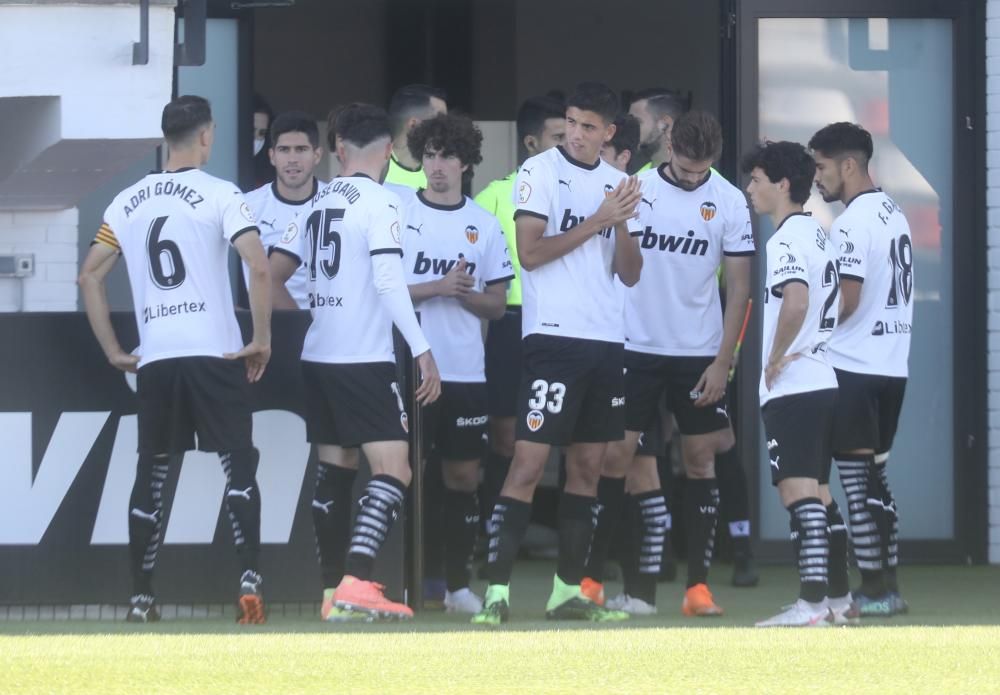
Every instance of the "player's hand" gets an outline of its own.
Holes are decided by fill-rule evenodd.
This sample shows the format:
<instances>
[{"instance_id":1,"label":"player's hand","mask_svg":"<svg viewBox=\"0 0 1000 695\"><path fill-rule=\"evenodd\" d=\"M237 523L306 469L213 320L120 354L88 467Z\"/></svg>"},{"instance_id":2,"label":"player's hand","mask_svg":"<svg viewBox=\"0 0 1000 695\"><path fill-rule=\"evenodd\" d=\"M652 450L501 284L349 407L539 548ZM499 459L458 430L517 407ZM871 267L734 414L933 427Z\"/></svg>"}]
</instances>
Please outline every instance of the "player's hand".
<instances>
[{"instance_id":1,"label":"player's hand","mask_svg":"<svg viewBox=\"0 0 1000 695\"><path fill-rule=\"evenodd\" d=\"M262 376L265 370L267 364L271 356L271 347L269 343L265 344L252 341L239 351L235 353L227 353L223 355L225 359L232 360L237 360L241 359L245 360L248 381L251 383L258 381Z\"/></svg>"},{"instance_id":2,"label":"player's hand","mask_svg":"<svg viewBox=\"0 0 1000 695\"><path fill-rule=\"evenodd\" d=\"M785 356L776 361L769 361L765 368L765 385L768 391L772 390L773 385L777 378L787 365L801 357L800 353L794 353Z\"/></svg>"},{"instance_id":3,"label":"player's hand","mask_svg":"<svg viewBox=\"0 0 1000 695\"><path fill-rule=\"evenodd\" d=\"M637 216L637 207L641 200L641 191L639 182L636 176L629 176L621 181L614 189L606 193L605 198L595 214L603 228L611 227Z\"/></svg>"},{"instance_id":4,"label":"player's hand","mask_svg":"<svg viewBox=\"0 0 1000 695\"><path fill-rule=\"evenodd\" d=\"M712 405L723 399L728 379L728 366L715 359L705 370L693 390L701 394L694 402L695 407L704 407Z\"/></svg>"},{"instance_id":5,"label":"player's hand","mask_svg":"<svg viewBox=\"0 0 1000 695\"><path fill-rule=\"evenodd\" d=\"M474 285L474 278L467 271L467 262L464 257L459 259L453 268L442 278L438 281L439 285L439 295L446 297L453 297L465 295L470 291Z\"/></svg>"},{"instance_id":6,"label":"player's hand","mask_svg":"<svg viewBox=\"0 0 1000 695\"><path fill-rule=\"evenodd\" d=\"M441 378L435 361L429 349L415 358L420 372L421 382L415 393L415 400L422 405L427 405L437 400L441 392Z\"/></svg>"},{"instance_id":7,"label":"player's hand","mask_svg":"<svg viewBox=\"0 0 1000 695\"><path fill-rule=\"evenodd\" d=\"M131 373L136 373L140 359L139 356L121 351L108 357L108 362L114 367L120 370Z\"/></svg>"}]
</instances>

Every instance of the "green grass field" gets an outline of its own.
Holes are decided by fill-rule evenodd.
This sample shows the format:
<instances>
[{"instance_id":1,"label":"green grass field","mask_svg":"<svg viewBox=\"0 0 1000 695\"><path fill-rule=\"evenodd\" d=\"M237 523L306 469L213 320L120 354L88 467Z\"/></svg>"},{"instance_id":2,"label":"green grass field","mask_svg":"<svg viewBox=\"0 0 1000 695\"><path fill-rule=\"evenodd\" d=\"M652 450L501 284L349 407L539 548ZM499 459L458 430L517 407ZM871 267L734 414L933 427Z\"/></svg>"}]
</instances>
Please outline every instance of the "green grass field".
<instances>
[{"instance_id":1,"label":"green grass field","mask_svg":"<svg viewBox=\"0 0 1000 695\"><path fill-rule=\"evenodd\" d=\"M660 584L660 615L621 626L581 626L540 621L552 565L526 562L518 566L512 586L514 616L510 625L498 630L473 629L463 617L426 612L409 624L338 626L274 615L266 626L245 627L214 620L178 620L147 626L95 621L0 623L0 692L97 693L492 693L827 692L987 693L1000 691L1000 567L913 567L902 572L904 594L911 602L911 615L871 623L859 628L796 630L757 630L748 626L795 597L795 577L792 568L764 568L761 587L737 590L727 586L728 566L716 569L714 592L727 614L721 619L691 621L678 615L682 584Z\"/></svg>"}]
</instances>

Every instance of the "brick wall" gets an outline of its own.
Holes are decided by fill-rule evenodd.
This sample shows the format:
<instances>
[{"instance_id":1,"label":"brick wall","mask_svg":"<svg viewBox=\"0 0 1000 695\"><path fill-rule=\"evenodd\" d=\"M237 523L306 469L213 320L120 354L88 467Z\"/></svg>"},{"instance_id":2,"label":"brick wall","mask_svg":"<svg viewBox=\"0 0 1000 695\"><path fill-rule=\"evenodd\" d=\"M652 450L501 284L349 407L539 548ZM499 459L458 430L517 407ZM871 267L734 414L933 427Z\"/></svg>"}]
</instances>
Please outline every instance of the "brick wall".
<instances>
[{"instance_id":1,"label":"brick wall","mask_svg":"<svg viewBox=\"0 0 1000 695\"><path fill-rule=\"evenodd\" d=\"M35 266L33 276L20 279L0 278L0 311L74 311L78 308L76 279L78 266L78 213L76 208L57 211L0 211L0 254L34 254Z\"/></svg>"}]
</instances>

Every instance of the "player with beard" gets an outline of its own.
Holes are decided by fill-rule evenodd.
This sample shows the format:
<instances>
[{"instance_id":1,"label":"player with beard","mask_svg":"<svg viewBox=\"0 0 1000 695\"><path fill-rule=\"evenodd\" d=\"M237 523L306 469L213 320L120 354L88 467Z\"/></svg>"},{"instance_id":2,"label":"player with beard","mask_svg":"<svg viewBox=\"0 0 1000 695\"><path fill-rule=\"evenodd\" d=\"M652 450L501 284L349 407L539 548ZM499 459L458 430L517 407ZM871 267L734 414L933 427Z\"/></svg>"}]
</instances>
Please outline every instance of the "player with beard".
<instances>
[{"instance_id":1,"label":"player with beard","mask_svg":"<svg viewBox=\"0 0 1000 695\"><path fill-rule=\"evenodd\" d=\"M670 136L673 123L686 111L686 102L675 93L663 88L651 88L639 92L634 96L628 112L638 120L640 128L639 141L639 148L632 161L633 170L637 167L639 172L655 169L670 159ZM637 166L643 161L642 167Z\"/></svg>"},{"instance_id":2,"label":"player with beard","mask_svg":"<svg viewBox=\"0 0 1000 695\"><path fill-rule=\"evenodd\" d=\"M297 215L316 193L322 184L313 174L322 156L318 128L315 121L303 112L290 112L279 115L270 128L270 140L273 144L267 153L276 173L275 180L247 193L246 200L256 217L265 249L272 247L295 221ZM308 269L302 265L286 284L272 287L274 309L309 309ZM248 283L249 271L244 262L244 279Z\"/></svg>"},{"instance_id":3,"label":"player with beard","mask_svg":"<svg viewBox=\"0 0 1000 695\"><path fill-rule=\"evenodd\" d=\"M898 424L906 386L913 315L913 249L909 225L899 206L873 183L868 169L873 153L872 135L856 124L834 123L818 131L808 143L816 162L816 185L826 202L840 201L847 207L831 226L831 237L838 248L843 300L838 328L830 340L829 355L841 390L834 421L834 458L848 500L852 542L862 580L851 616L886 617L909 610L900 594L897 580L898 554L898 511L888 481L886 466ZM840 526L839 542L846 543L843 518L825 485L823 490L832 526ZM831 596L847 595L846 570L835 586L831 575Z\"/></svg>"}]
</instances>

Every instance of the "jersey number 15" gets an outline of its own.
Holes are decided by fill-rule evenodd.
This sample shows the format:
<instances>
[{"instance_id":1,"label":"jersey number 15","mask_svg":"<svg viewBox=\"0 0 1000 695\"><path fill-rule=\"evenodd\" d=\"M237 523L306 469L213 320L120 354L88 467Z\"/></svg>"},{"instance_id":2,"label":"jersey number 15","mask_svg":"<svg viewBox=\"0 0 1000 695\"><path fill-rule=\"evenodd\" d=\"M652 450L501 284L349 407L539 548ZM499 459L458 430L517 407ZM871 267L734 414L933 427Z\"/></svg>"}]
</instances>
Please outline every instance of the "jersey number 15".
<instances>
[{"instance_id":1,"label":"jersey number 15","mask_svg":"<svg viewBox=\"0 0 1000 695\"><path fill-rule=\"evenodd\" d=\"M325 209L314 211L308 218L306 222L306 231L312 248L311 259L309 265L310 279L315 281L317 276L317 261L323 274L329 279L333 279L339 272L341 256L341 233L335 228L344 220L345 209ZM322 260L318 260L322 253Z\"/></svg>"}]
</instances>

